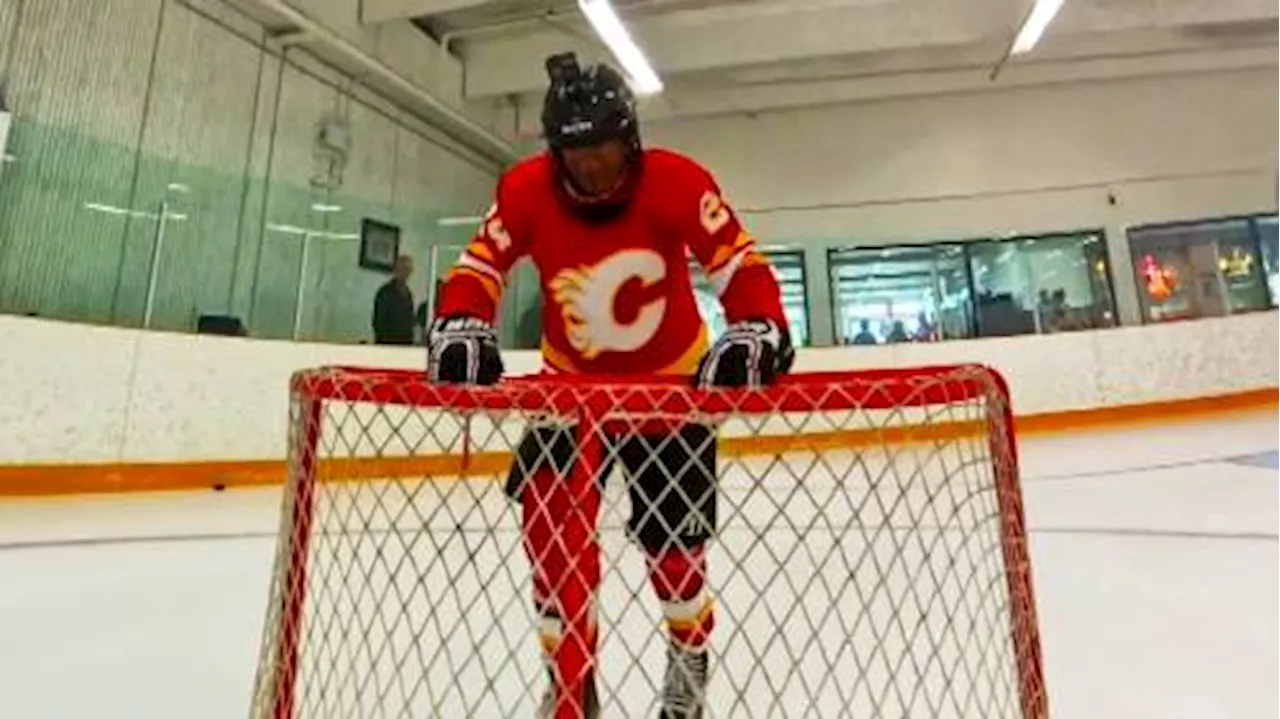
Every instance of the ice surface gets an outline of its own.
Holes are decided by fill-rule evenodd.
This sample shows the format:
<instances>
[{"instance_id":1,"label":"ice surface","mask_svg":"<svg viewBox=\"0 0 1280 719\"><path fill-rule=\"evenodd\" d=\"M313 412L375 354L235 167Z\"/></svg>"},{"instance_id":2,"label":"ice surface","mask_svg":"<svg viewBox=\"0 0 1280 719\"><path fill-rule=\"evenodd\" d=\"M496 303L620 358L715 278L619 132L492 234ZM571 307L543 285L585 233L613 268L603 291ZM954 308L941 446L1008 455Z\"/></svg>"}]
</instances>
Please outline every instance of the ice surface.
<instances>
[{"instance_id":1,"label":"ice surface","mask_svg":"<svg viewBox=\"0 0 1280 719\"><path fill-rule=\"evenodd\" d=\"M1020 448L1052 717L1197 719L1276 715L1278 572L1277 476L1273 465L1229 461L1276 450L1277 416L1260 412L1210 422L1152 425L1137 429L1024 439ZM278 490L0 501L0 716L29 719L181 717L222 719L247 713L278 521Z\"/></svg>"}]
</instances>

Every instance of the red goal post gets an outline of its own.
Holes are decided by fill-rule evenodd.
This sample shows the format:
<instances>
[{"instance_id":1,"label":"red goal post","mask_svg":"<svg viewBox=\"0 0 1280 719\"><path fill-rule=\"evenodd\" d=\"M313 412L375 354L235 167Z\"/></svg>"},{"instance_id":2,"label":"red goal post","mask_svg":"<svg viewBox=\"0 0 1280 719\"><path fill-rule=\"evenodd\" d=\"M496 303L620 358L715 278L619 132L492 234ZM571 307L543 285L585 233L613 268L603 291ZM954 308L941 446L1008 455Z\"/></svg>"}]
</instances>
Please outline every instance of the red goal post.
<instances>
[{"instance_id":1,"label":"red goal post","mask_svg":"<svg viewBox=\"0 0 1280 719\"><path fill-rule=\"evenodd\" d=\"M1004 379L986 366L955 366L790 375L775 387L758 390L699 390L676 378L533 376L478 388L429 384L421 372L335 367L301 371L292 377L288 481L252 710L253 717L534 716L543 685L527 561L520 549L520 518L502 489L514 449L531 425L569 426L577 439L570 494L586 504L566 512L562 538L570 549L599 545L604 567L596 603L599 649L563 650L556 659L560 680L571 685L586 664L597 668L604 716L654 715L661 681L661 621L621 526L627 503L623 476L604 482L610 441L695 421L716 428L719 457L715 468L721 519L708 551L718 619L710 645L713 677L706 694L711 716L804 716L1048 717L1010 401ZM571 591L561 598L569 606L587 601ZM570 620L566 637L583 629Z\"/></svg>"}]
</instances>

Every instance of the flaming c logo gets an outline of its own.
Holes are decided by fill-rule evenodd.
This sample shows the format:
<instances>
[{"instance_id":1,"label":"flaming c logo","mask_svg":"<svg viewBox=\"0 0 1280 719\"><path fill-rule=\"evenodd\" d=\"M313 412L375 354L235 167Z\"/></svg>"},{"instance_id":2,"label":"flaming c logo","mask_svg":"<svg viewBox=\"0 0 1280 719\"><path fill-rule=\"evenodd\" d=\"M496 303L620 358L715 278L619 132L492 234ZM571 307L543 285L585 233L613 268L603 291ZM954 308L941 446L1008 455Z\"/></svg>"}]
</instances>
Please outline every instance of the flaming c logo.
<instances>
[{"instance_id":1,"label":"flaming c logo","mask_svg":"<svg viewBox=\"0 0 1280 719\"><path fill-rule=\"evenodd\" d=\"M618 322L615 310L616 295L625 283L638 279L647 286L655 285L665 277L666 267L661 255L649 250L635 249L618 252L593 266L561 270L551 281L550 287L561 309L569 342L584 358L591 359L606 351L629 352L642 348L656 335L666 309L666 300L658 297L642 305L634 318L625 324Z\"/></svg>"}]
</instances>

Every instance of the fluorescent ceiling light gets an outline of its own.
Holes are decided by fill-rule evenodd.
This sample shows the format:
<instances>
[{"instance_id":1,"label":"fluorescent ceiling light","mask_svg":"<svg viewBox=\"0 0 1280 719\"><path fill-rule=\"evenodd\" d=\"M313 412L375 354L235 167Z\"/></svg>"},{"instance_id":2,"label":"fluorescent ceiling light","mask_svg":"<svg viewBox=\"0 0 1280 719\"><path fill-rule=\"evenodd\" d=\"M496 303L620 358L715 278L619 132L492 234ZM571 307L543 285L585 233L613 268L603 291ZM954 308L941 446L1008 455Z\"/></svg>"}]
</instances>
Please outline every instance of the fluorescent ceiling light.
<instances>
[{"instance_id":1,"label":"fluorescent ceiling light","mask_svg":"<svg viewBox=\"0 0 1280 719\"><path fill-rule=\"evenodd\" d=\"M469 217L445 217L437 219L437 225L442 227L461 226L467 226L476 225L483 221L484 218L477 216Z\"/></svg>"},{"instance_id":2,"label":"fluorescent ceiling light","mask_svg":"<svg viewBox=\"0 0 1280 719\"><path fill-rule=\"evenodd\" d=\"M267 223L266 229L287 234L320 239L330 239L349 240L360 239L360 235L352 233L343 233L312 229L297 226L288 224Z\"/></svg>"},{"instance_id":3,"label":"fluorescent ceiling light","mask_svg":"<svg viewBox=\"0 0 1280 719\"><path fill-rule=\"evenodd\" d=\"M270 223L266 225L266 229L272 231L290 234L304 235L308 233L306 229L292 225L282 224Z\"/></svg>"},{"instance_id":4,"label":"fluorescent ceiling light","mask_svg":"<svg viewBox=\"0 0 1280 719\"><path fill-rule=\"evenodd\" d=\"M1034 6L1024 22L1010 50L1010 54L1020 54L1030 51L1038 42L1064 3L1064 0L1035 0Z\"/></svg>"},{"instance_id":5,"label":"fluorescent ceiling light","mask_svg":"<svg viewBox=\"0 0 1280 719\"><path fill-rule=\"evenodd\" d=\"M110 214L128 216L137 218L152 219L157 219L158 215L154 213L135 210L93 202L89 202L82 205L88 210ZM166 212L164 217L168 220L184 221L188 219L187 215L182 213Z\"/></svg>"},{"instance_id":6,"label":"fluorescent ceiling light","mask_svg":"<svg viewBox=\"0 0 1280 719\"><path fill-rule=\"evenodd\" d=\"M122 215L128 215L132 212L127 209L98 203L90 202L84 204L85 209L111 214Z\"/></svg>"},{"instance_id":7,"label":"fluorescent ceiling light","mask_svg":"<svg viewBox=\"0 0 1280 719\"><path fill-rule=\"evenodd\" d=\"M338 205L319 203L315 203L310 206L313 211L324 213L331 213L340 212L344 209Z\"/></svg>"},{"instance_id":8,"label":"fluorescent ceiling light","mask_svg":"<svg viewBox=\"0 0 1280 719\"><path fill-rule=\"evenodd\" d=\"M608 47L628 76L633 90L638 95L647 95L656 94L664 90L662 82L639 48L632 39L608 0L578 0L580 8L600 38Z\"/></svg>"}]
</instances>

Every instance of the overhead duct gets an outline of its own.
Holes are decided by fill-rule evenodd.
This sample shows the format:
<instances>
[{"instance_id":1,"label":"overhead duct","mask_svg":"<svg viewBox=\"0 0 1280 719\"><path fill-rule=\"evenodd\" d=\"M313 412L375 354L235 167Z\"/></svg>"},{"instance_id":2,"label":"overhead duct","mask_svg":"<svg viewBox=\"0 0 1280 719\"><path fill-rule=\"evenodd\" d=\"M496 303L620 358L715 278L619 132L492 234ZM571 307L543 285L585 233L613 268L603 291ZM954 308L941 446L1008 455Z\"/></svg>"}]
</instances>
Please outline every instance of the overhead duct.
<instances>
[{"instance_id":1,"label":"overhead duct","mask_svg":"<svg viewBox=\"0 0 1280 719\"><path fill-rule=\"evenodd\" d=\"M282 0L242 0L279 19L284 26L274 28L275 37L288 44L304 45L323 59L333 64L418 115L455 141L500 166L507 166L519 158L512 145L492 131L469 118L447 103L401 75L384 63Z\"/></svg>"},{"instance_id":2,"label":"overhead duct","mask_svg":"<svg viewBox=\"0 0 1280 719\"><path fill-rule=\"evenodd\" d=\"M1233 46L1243 42L1264 43L1276 43L1277 23L1275 18L1262 20L1245 20L1229 22L1188 24L1179 28L1181 33L1190 38L1221 42Z\"/></svg>"}]
</instances>

